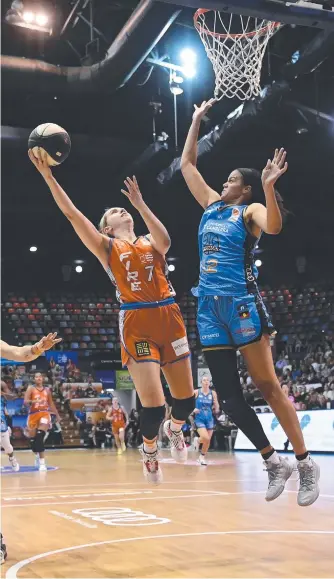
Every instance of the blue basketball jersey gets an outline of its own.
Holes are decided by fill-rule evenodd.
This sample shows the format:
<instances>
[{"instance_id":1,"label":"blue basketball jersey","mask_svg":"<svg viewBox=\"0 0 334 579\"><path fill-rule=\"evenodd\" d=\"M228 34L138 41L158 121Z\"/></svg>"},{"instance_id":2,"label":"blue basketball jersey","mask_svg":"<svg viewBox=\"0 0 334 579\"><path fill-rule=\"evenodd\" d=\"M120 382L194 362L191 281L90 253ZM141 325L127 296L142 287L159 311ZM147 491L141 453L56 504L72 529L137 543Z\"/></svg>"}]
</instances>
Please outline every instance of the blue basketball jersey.
<instances>
[{"instance_id":1,"label":"blue basketball jersey","mask_svg":"<svg viewBox=\"0 0 334 579\"><path fill-rule=\"evenodd\" d=\"M244 221L244 212L247 206L227 205L222 201L217 201L208 206L202 217L199 228L199 239L200 268L199 285L191 291L196 296L207 296L211 295L240 297L257 291L256 281L258 273L254 263L254 253L258 240L248 230Z\"/></svg>"},{"instance_id":2,"label":"blue basketball jersey","mask_svg":"<svg viewBox=\"0 0 334 579\"><path fill-rule=\"evenodd\" d=\"M196 400L196 408L201 412L197 414L197 418L200 414L212 414L213 399L213 395L211 391L210 391L205 395L202 390L203 389L199 389L198 394Z\"/></svg>"},{"instance_id":3,"label":"blue basketball jersey","mask_svg":"<svg viewBox=\"0 0 334 579\"><path fill-rule=\"evenodd\" d=\"M6 417L5 413L6 401L1 395L0 402L0 413L1 419L0 417L1 423L1 432L6 432L8 429Z\"/></svg>"}]
</instances>

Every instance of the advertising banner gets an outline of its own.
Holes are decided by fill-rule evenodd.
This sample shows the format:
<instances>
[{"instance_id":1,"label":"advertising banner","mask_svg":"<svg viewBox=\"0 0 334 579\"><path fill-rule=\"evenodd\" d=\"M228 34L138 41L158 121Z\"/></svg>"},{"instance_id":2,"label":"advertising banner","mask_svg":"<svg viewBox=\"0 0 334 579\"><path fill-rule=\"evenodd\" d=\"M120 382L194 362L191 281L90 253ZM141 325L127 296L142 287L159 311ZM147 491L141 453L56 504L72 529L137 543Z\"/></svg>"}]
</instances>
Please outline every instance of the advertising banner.
<instances>
[{"instance_id":1,"label":"advertising banner","mask_svg":"<svg viewBox=\"0 0 334 579\"><path fill-rule=\"evenodd\" d=\"M64 366L67 364L68 360L71 360L76 366L78 363L78 352L76 351L60 351L50 350L45 352L46 358L48 361L52 358L54 359L55 363Z\"/></svg>"},{"instance_id":2,"label":"advertising banner","mask_svg":"<svg viewBox=\"0 0 334 579\"><path fill-rule=\"evenodd\" d=\"M126 370L119 370L121 371L116 371L116 389L121 390L130 390L134 389L134 384L130 375L128 371Z\"/></svg>"},{"instance_id":3,"label":"advertising banner","mask_svg":"<svg viewBox=\"0 0 334 579\"><path fill-rule=\"evenodd\" d=\"M334 452L334 410L313 410L311 411L297 411L297 415L300 423L305 441L306 448L311 451ZM274 414L272 413L266 413L264 414L258 414L259 419L270 442L276 450L282 450L287 437ZM235 443L235 450L249 450L255 448L245 435L239 429Z\"/></svg>"}]
</instances>

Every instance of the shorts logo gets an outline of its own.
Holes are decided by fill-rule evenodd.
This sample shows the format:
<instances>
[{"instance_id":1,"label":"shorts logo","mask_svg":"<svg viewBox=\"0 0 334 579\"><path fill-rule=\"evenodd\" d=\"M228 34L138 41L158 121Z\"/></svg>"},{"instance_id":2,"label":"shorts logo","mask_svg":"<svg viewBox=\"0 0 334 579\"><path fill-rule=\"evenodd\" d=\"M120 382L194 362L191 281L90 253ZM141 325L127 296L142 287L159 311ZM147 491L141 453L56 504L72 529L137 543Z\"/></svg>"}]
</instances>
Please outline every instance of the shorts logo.
<instances>
[{"instance_id":1,"label":"shorts logo","mask_svg":"<svg viewBox=\"0 0 334 579\"><path fill-rule=\"evenodd\" d=\"M239 318L242 319L248 319L250 318L250 314L249 309L247 305L241 305L237 307L238 311Z\"/></svg>"},{"instance_id":2,"label":"shorts logo","mask_svg":"<svg viewBox=\"0 0 334 579\"><path fill-rule=\"evenodd\" d=\"M138 357L149 356L151 355L150 347L148 342L146 341L140 341L142 342L137 342L135 343L136 353Z\"/></svg>"},{"instance_id":3,"label":"shorts logo","mask_svg":"<svg viewBox=\"0 0 334 579\"><path fill-rule=\"evenodd\" d=\"M232 221L236 222L238 219L240 215L240 210L236 208L233 208L232 213L228 221Z\"/></svg>"},{"instance_id":4,"label":"shorts logo","mask_svg":"<svg viewBox=\"0 0 334 579\"><path fill-rule=\"evenodd\" d=\"M189 353L189 347L186 335L185 337L178 339L171 343L172 346L176 355L179 356L184 354Z\"/></svg>"}]
</instances>

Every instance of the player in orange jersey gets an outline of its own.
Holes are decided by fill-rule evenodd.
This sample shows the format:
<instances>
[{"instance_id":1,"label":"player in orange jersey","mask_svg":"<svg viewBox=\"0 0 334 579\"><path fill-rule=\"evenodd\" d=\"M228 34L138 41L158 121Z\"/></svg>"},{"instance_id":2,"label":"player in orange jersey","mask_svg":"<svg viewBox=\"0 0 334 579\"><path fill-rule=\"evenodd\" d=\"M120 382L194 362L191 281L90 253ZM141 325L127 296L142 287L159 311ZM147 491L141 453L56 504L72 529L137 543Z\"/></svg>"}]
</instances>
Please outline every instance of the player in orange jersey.
<instances>
[{"instance_id":1,"label":"player in orange jersey","mask_svg":"<svg viewBox=\"0 0 334 579\"><path fill-rule=\"evenodd\" d=\"M122 452L126 451L125 438L125 431L128 424L128 415L124 407L119 404L118 398L114 396L112 399L112 404L107 413L106 419L111 421L112 427L112 431L115 439L117 450L118 448L118 454L122 454Z\"/></svg>"},{"instance_id":2,"label":"player in orange jersey","mask_svg":"<svg viewBox=\"0 0 334 579\"><path fill-rule=\"evenodd\" d=\"M43 377L41 373L37 372L34 377L35 385L29 386L25 394L24 401L24 405L30 405L27 423L32 451L35 453L35 465L41 471L47 471L44 455L44 439L46 431L51 427L51 413L56 415L58 423L60 418L52 397L50 389L43 386Z\"/></svg>"},{"instance_id":3,"label":"player in orange jersey","mask_svg":"<svg viewBox=\"0 0 334 579\"><path fill-rule=\"evenodd\" d=\"M179 462L184 462L188 456L181 428L195 406L189 347L184 322L179 308L174 299L174 291L167 279L165 256L170 246L170 240L167 230L144 202L135 177L125 180L126 190L121 190L142 217L149 231L148 235L137 237L134 231L133 219L126 209L114 207L105 212L100 223L100 231L76 208L54 177L42 151L38 160L29 150L30 159L45 180L58 206L71 223L76 232L85 245L99 260L117 289L117 296L121 304L119 322L123 364L128 368L143 407L141 413L141 430L144 441L142 450L144 474L148 481L155 483L161 482L162 476L157 457L157 435L165 414L165 401L160 376L160 367L164 373L173 398L171 419L165 422L164 428L171 444L172 457Z\"/></svg>"}]
</instances>

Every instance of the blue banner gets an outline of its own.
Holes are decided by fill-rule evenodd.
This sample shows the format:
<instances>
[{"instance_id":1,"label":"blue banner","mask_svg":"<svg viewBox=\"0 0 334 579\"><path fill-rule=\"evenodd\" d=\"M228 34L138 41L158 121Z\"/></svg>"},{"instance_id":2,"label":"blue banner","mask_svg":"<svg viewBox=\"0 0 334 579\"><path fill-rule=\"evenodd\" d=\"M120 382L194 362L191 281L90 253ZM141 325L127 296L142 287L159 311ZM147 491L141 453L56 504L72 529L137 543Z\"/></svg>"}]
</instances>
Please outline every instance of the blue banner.
<instances>
[{"instance_id":1,"label":"blue banner","mask_svg":"<svg viewBox=\"0 0 334 579\"><path fill-rule=\"evenodd\" d=\"M96 370L95 375L97 380L101 382L102 382L103 388L106 389L110 389L115 388L115 384L116 380L115 371L113 370Z\"/></svg>"},{"instance_id":2,"label":"blue banner","mask_svg":"<svg viewBox=\"0 0 334 579\"><path fill-rule=\"evenodd\" d=\"M0 363L2 366L13 365L17 366L19 365L23 365L26 363L24 362L17 362L5 359L6 358L2 358L0 359Z\"/></svg>"},{"instance_id":3,"label":"blue banner","mask_svg":"<svg viewBox=\"0 0 334 579\"><path fill-rule=\"evenodd\" d=\"M12 427L15 428L19 428L23 429L26 427L27 423L27 415L16 415L18 416L13 416L12 421Z\"/></svg>"},{"instance_id":4,"label":"blue banner","mask_svg":"<svg viewBox=\"0 0 334 579\"><path fill-rule=\"evenodd\" d=\"M56 364L58 364L64 366L67 364L68 360L71 360L76 366L78 363L78 352L76 351L60 351L48 350L50 351L46 351L46 359L49 361L53 358Z\"/></svg>"},{"instance_id":5,"label":"blue banner","mask_svg":"<svg viewBox=\"0 0 334 579\"><path fill-rule=\"evenodd\" d=\"M13 400L8 400L6 404L8 415L12 416L19 413L23 406L24 399L22 398L17 398Z\"/></svg>"}]
</instances>

